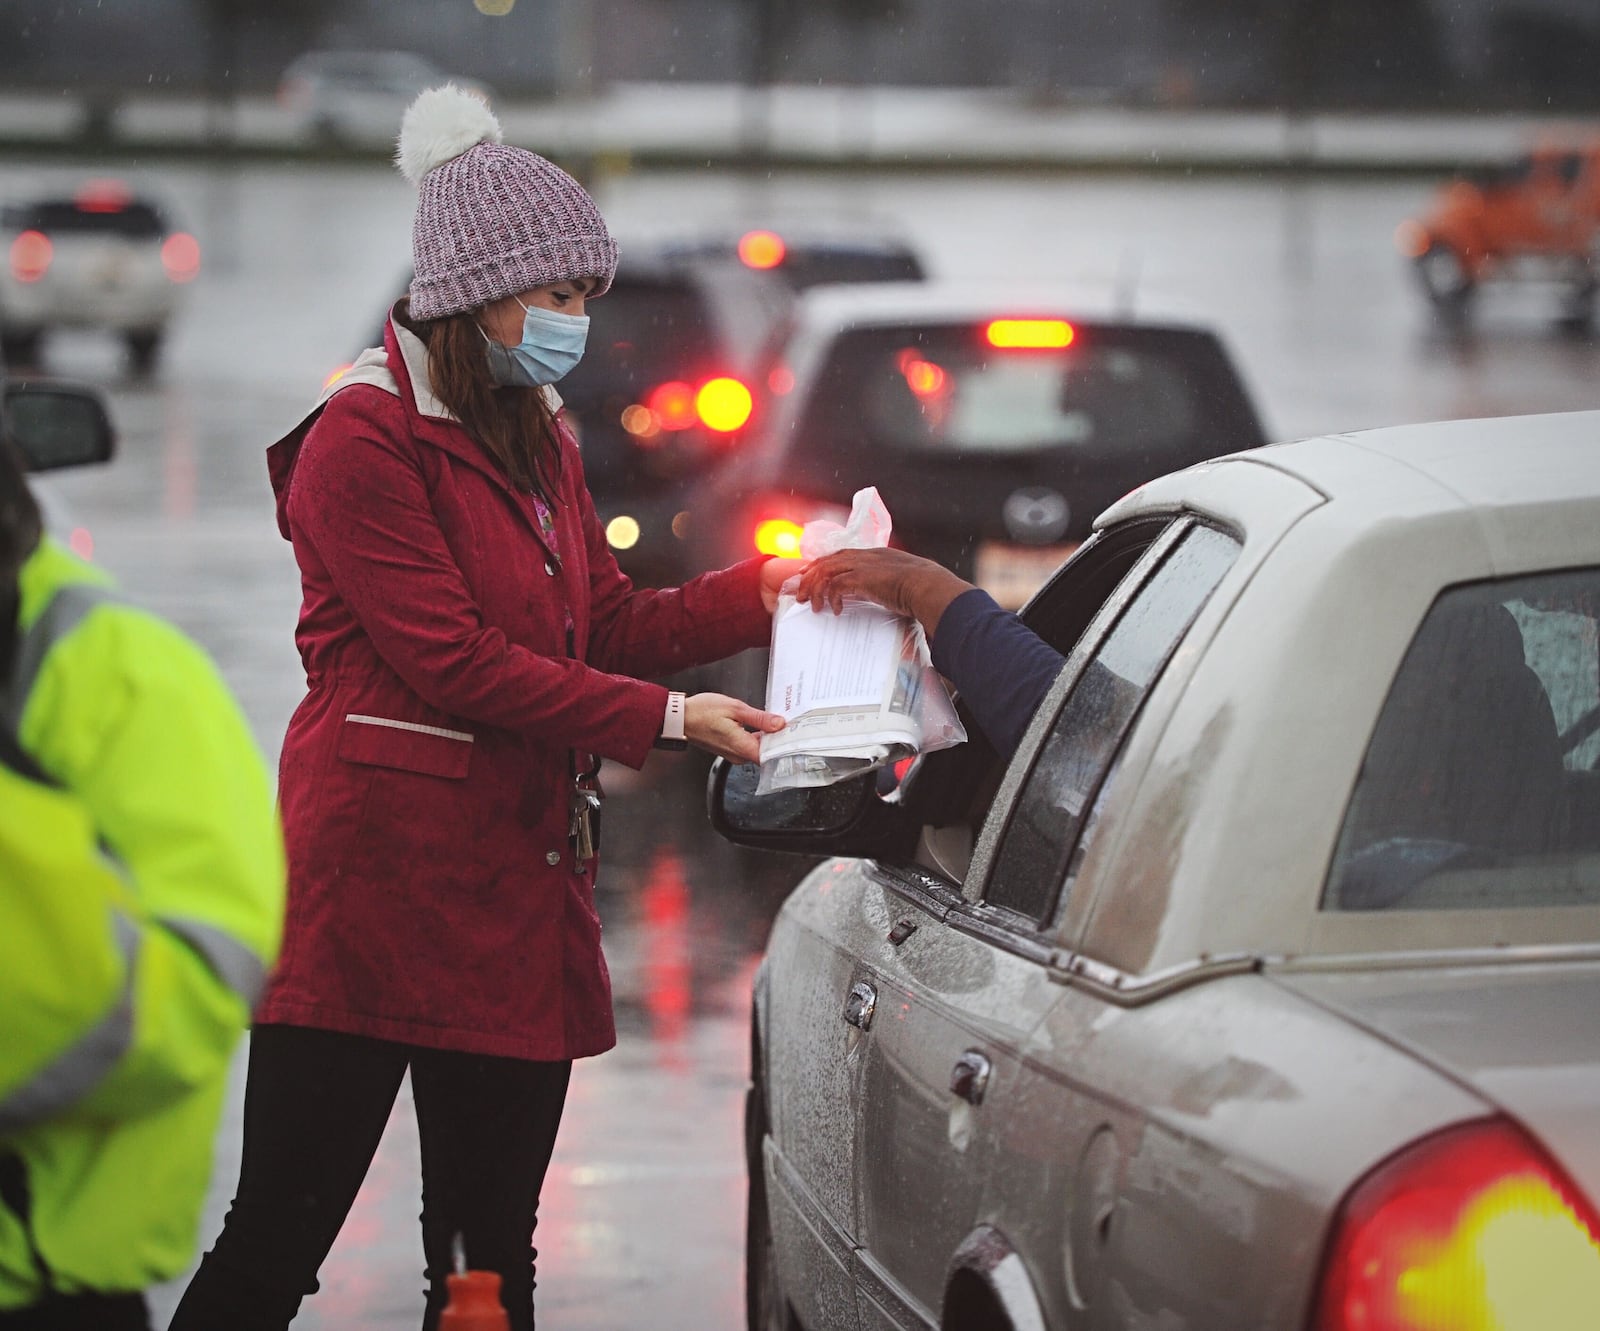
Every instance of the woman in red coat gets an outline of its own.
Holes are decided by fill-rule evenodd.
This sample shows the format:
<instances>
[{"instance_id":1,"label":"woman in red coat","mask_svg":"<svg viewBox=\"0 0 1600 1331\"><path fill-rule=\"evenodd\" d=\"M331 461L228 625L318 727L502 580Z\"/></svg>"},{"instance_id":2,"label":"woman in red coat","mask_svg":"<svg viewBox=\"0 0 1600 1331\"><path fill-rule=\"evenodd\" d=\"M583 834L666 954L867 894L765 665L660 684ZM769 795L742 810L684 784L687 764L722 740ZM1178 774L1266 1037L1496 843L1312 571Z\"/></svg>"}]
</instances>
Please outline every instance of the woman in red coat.
<instances>
[{"instance_id":1,"label":"woman in red coat","mask_svg":"<svg viewBox=\"0 0 1600 1331\"><path fill-rule=\"evenodd\" d=\"M309 686L283 741L279 791L290 862L290 911L281 962L255 1018L250 1051L241 1178L229 1217L173 1319L174 1331L287 1327L339 1230L374 1153L404 1073L410 1069L422 1152L424 1245L429 1285L424 1328L436 1326L458 1233L470 1266L498 1272L512 1328L532 1328L532 1228L574 1058L603 1053L616 1039L595 903L591 773L602 757L638 767L654 745L687 742L743 762L756 760L758 731L781 728L782 719L720 694L680 695L643 680L766 642L777 591L793 562L754 560L665 591L634 590L609 554L552 384L577 362L588 323L582 310L611 283L617 251L593 202L575 181L538 155L501 144L498 124L479 100L450 87L419 96L402 123L398 161L419 187L410 300L397 304L384 338L268 456L281 526L302 571L303 605L297 635Z\"/></svg>"}]
</instances>

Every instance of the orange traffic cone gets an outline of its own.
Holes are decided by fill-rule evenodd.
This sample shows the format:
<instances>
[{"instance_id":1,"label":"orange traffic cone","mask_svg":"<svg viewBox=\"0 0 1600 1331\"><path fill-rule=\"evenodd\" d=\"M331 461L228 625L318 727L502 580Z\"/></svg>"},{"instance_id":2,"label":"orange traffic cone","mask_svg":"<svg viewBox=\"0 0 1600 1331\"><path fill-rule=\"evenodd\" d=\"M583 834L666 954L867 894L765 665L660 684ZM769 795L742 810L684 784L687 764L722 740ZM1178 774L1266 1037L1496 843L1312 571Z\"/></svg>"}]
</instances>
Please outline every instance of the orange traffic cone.
<instances>
[{"instance_id":1,"label":"orange traffic cone","mask_svg":"<svg viewBox=\"0 0 1600 1331\"><path fill-rule=\"evenodd\" d=\"M509 1319L499 1297L501 1278L496 1272L471 1270L447 1275L449 1302L442 1311L438 1331L509 1331Z\"/></svg>"}]
</instances>

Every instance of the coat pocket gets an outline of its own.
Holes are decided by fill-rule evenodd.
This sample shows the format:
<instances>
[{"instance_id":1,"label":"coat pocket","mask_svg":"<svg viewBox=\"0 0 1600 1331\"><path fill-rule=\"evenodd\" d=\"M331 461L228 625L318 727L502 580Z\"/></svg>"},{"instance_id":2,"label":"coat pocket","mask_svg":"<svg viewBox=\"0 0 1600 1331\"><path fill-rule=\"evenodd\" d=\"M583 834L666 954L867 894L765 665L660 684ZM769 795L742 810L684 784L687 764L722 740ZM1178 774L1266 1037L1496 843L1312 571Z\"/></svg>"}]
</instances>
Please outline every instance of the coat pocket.
<instances>
[{"instance_id":1,"label":"coat pocket","mask_svg":"<svg viewBox=\"0 0 1600 1331\"><path fill-rule=\"evenodd\" d=\"M437 777L460 779L467 777L474 746L474 735L466 732L369 715L347 714L341 730L337 757L350 762L393 768Z\"/></svg>"}]
</instances>

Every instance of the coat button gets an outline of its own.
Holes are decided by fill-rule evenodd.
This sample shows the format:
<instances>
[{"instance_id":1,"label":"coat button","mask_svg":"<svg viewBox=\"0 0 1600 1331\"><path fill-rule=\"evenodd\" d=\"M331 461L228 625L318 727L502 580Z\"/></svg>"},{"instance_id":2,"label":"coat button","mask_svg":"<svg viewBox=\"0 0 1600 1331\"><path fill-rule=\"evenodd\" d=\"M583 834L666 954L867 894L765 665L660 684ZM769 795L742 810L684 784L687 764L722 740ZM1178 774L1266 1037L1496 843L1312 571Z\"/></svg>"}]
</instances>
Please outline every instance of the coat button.
<instances>
[{"instance_id":1,"label":"coat button","mask_svg":"<svg viewBox=\"0 0 1600 1331\"><path fill-rule=\"evenodd\" d=\"M546 853L545 859L548 865L553 866L557 865L560 861L561 857L560 852L555 850L551 850Z\"/></svg>"}]
</instances>

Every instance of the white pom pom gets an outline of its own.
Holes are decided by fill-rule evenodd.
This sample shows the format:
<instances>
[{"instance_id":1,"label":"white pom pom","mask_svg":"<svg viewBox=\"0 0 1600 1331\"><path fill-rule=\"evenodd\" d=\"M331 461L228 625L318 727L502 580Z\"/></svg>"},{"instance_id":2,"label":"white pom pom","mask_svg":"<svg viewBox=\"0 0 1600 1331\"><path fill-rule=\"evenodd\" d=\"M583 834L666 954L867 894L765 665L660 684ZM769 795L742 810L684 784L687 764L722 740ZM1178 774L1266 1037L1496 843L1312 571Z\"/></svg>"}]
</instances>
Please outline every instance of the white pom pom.
<instances>
[{"instance_id":1,"label":"white pom pom","mask_svg":"<svg viewBox=\"0 0 1600 1331\"><path fill-rule=\"evenodd\" d=\"M482 141L502 142L502 129L497 119L480 97L453 84L448 84L420 93L404 114L394 160L404 176L415 185L430 171Z\"/></svg>"}]
</instances>

